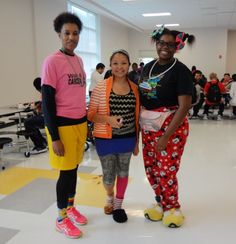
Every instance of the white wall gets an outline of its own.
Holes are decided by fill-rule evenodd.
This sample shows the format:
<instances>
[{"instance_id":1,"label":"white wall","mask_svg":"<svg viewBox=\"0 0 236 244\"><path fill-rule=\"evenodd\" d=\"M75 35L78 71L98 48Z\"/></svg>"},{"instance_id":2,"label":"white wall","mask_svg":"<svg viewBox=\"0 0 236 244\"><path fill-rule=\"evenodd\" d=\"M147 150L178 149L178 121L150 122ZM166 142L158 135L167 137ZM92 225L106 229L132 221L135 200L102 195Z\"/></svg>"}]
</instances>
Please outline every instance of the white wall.
<instances>
[{"instance_id":1,"label":"white wall","mask_svg":"<svg viewBox=\"0 0 236 244\"><path fill-rule=\"evenodd\" d=\"M42 60L50 53L54 51L60 47L57 36L53 29L53 20L57 14L67 9L66 0L57 0L55 5L55 0L5 0L1 0L0 5L0 18L1 40L0 51L1 55L0 64L0 82L1 86L0 91L0 106L15 104L22 102L28 102L36 100L40 97L39 93L34 88L32 83L35 77L40 76Z\"/></svg>"},{"instance_id":2,"label":"white wall","mask_svg":"<svg viewBox=\"0 0 236 244\"><path fill-rule=\"evenodd\" d=\"M151 43L151 40L150 35L151 31L149 32L141 32L134 30L129 30L129 51L131 58L131 62L134 62L139 63L139 58L142 57L151 57L155 58L156 56L156 54L155 45ZM142 55L145 54L147 55Z\"/></svg>"},{"instance_id":3,"label":"white wall","mask_svg":"<svg viewBox=\"0 0 236 244\"><path fill-rule=\"evenodd\" d=\"M228 33L227 54L226 67L227 67L225 71L228 73L232 74L236 74L236 31L230 30Z\"/></svg>"},{"instance_id":4,"label":"white wall","mask_svg":"<svg viewBox=\"0 0 236 244\"><path fill-rule=\"evenodd\" d=\"M204 73L208 79L210 72L216 72L220 80L221 79L226 69L226 63L227 41L227 29L213 28L206 28L204 29L199 29L185 30L187 33L194 34L196 38L195 44L191 47L186 46L179 55L179 59L183 61L190 69L193 64Z\"/></svg>"},{"instance_id":5,"label":"white wall","mask_svg":"<svg viewBox=\"0 0 236 244\"><path fill-rule=\"evenodd\" d=\"M0 28L1 32L0 59L0 106L9 104L13 104L19 101L26 101L32 97L33 97L33 89L28 89L32 87L32 82L35 76L35 45L33 31L33 8L31 0L1 0L0 5Z\"/></svg>"},{"instance_id":6,"label":"white wall","mask_svg":"<svg viewBox=\"0 0 236 244\"><path fill-rule=\"evenodd\" d=\"M64 0L33 0L34 4L34 23L35 23L34 27L35 35L36 57L37 75L41 75L41 68L42 62L45 57L59 49L61 46L61 42L60 42L57 34L54 30L53 21L58 14L62 12L67 10L67 2Z\"/></svg>"},{"instance_id":7,"label":"white wall","mask_svg":"<svg viewBox=\"0 0 236 244\"><path fill-rule=\"evenodd\" d=\"M129 45L128 46L129 40L128 36L129 28L126 27L105 17L101 17L100 20L101 27L100 31L101 37L101 62L105 63L106 69L110 68L109 60L111 55L114 50L120 49L124 49L128 51Z\"/></svg>"}]
</instances>

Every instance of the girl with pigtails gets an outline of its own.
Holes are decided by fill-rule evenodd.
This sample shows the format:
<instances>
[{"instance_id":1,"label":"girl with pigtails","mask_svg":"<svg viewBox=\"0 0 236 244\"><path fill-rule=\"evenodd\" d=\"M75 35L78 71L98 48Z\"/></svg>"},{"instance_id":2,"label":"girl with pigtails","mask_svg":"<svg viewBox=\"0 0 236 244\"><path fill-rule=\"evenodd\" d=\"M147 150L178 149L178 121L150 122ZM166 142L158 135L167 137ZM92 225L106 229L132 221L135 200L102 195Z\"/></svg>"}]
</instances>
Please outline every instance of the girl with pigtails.
<instances>
[{"instance_id":1,"label":"girl with pigtails","mask_svg":"<svg viewBox=\"0 0 236 244\"><path fill-rule=\"evenodd\" d=\"M162 221L163 224L169 227L178 227L182 225L184 221L184 217L180 209L180 205L178 197L178 184L177 175L180 165L181 158L189 132L189 126L187 116L191 104L193 89L193 81L191 71L182 63L174 57L175 53L185 47L185 42L192 44L194 40L194 36L186 33L168 29L163 26L159 30L155 30L152 34L152 40L156 45L156 49L158 58L146 64L143 70L140 81L139 86L141 106L140 119L140 123L142 131L142 135L143 157L146 175L155 194L155 205L151 208L146 209L144 212L145 217L153 221Z\"/></svg>"}]
</instances>

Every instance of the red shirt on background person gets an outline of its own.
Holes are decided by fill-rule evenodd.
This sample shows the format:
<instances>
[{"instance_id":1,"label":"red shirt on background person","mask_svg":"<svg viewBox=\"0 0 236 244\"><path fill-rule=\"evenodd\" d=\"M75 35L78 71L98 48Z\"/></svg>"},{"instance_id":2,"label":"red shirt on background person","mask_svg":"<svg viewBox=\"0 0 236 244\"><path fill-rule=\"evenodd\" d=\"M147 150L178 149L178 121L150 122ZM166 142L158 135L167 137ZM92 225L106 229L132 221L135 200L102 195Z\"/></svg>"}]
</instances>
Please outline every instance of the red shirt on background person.
<instances>
[{"instance_id":1,"label":"red shirt on background person","mask_svg":"<svg viewBox=\"0 0 236 244\"><path fill-rule=\"evenodd\" d=\"M222 95L226 93L226 90L224 85L222 84L224 83L219 82L219 81L216 74L215 73L211 73L210 76L210 81L206 83L204 90L204 93L206 97L206 101L205 102L210 105L214 105L214 103L208 101L207 96L207 95L209 91L210 86L214 84L218 83L219 88ZM222 97L222 101L223 103L223 99Z\"/></svg>"}]
</instances>

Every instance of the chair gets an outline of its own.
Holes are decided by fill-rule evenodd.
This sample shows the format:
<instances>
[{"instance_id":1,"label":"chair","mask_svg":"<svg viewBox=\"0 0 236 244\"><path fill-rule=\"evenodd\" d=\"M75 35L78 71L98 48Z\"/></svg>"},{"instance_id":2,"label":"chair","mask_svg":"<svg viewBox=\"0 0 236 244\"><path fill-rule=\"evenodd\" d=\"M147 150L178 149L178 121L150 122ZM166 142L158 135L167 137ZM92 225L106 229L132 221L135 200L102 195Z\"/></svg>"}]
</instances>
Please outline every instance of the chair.
<instances>
[{"instance_id":1,"label":"chair","mask_svg":"<svg viewBox=\"0 0 236 244\"><path fill-rule=\"evenodd\" d=\"M21 143L18 142L18 144L26 144L26 151L24 153L25 157L30 157L30 143L29 138L31 134L32 133L30 133L25 130L19 130L21 131L17 131L16 134L18 137L23 136L25 137L25 141L24 141Z\"/></svg>"},{"instance_id":2,"label":"chair","mask_svg":"<svg viewBox=\"0 0 236 244\"><path fill-rule=\"evenodd\" d=\"M2 170L6 169L5 168L4 162L3 159L3 149L4 145L8 144L12 142L12 139L8 137L0 137L0 161Z\"/></svg>"},{"instance_id":3,"label":"chair","mask_svg":"<svg viewBox=\"0 0 236 244\"><path fill-rule=\"evenodd\" d=\"M13 116L15 117L11 117L8 119L15 122L13 123L15 123L17 127L17 131L23 130L22 129L23 126L24 128L23 122L24 124L25 117Z\"/></svg>"}]
</instances>

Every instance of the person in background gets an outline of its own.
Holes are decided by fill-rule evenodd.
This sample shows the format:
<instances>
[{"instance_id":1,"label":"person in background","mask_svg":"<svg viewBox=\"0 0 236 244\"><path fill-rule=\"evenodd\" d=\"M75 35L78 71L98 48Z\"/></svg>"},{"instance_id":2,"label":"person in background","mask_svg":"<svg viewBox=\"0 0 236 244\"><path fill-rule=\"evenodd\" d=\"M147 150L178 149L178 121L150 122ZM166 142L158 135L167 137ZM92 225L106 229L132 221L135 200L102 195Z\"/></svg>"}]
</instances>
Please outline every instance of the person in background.
<instances>
[{"instance_id":1,"label":"person in background","mask_svg":"<svg viewBox=\"0 0 236 244\"><path fill-rule=\"evenodd\" d=\"M107 70L104 76L104 79L106 79L110 77L111 75L112 77L112 70L110 69L108 70Z\"/></svg>"},{"instance_id":2,"label":"person in background","mask_svg":"<svg viewBox=\"0 0 236 244\"><path fill-rule=\"evenodd\" d=\"M30 118L25 119L24 124L25 129L28 134L34 145L33 149L30 152L31 155L42 153L47 151L47 142L45 138L41 135L40 129L44 128L44 118L41 107L42 103L41 101L38 101L34 103L32 107L33 111L33 116L29 117ZM38 77L34 79L33 84L37 91L41 93L41 79L42 78Z\"/></svg>"},{"instance_id":3,"label":"person in background","mask_svg":"<svg viewBox=\"0 0 236 244\"><path fill-rule=\"evenodd\" d=\"M226 90L226 92L223 96L225 101L224 102L224 106L227 107L229 105L230 101L230 96L229 91L231 86L232 78L231 78L229 73L225 73L223 78L222 78L221 82L224 86Z\"/></svg>"},{"instance_id":4,"label":"person in background","mask_svg":"<svg viewBox=\"0 0 236 244\"><path fill-rule=\"evenodd\" d=\"M194 64L191 68L191 72L192 72L194 78L195 73L197 70L196 66Z\"/></svg>"},{"instance_id":5,"label":"person in background","mask_svg":"<svg viewBox=\"0 0 236 244\"><path fill-rule=\"evenodd\" d=\"M198 89L200 85L200 98L198 102L193 107L193 116L192 114L191 119L195 119L199 118L199 116L198 114L203 105L204 101L205 101L204 88L206 84L206 79L204 79L202 72L200 70L196 70L194 74L194 84L197 90L199 90Z\"/></svg>"},{"instance_id":6,"label":"person in background","mask_svg":"<svg viewBox=\"0 0 236 244\"><path fill-rule=\"evenodd\" d=\"M139 67L137 71L140 76L143 70L144 64L144 63L145 62L140 62Z\"/></svg>"},{"instance_id":7,"label":"person in background","mask_svg":"<svg viewBox=\"0 0 236 244\"><path fill-rule=\"evenodd\" d=\"M138 72L138 65L137 63L133 63L132 66L132 71L129 72L128 75L129 80L133 81L137 86L138 84L139 78L140 76Z\"/></svg>"},{"instance_id":8,"label":"person in background","mask_svg":"<svg viewBox=\"0 0 236 244\"><path fill-rule=\"evenodd\" d=\"M91 81L89 89L89 96L91 96L92 91L98 83L100 81L104 79L103 74L105 67L106 66L102 63L98 63L96 66L96 70L92 72L91 77Z\"/></svg>"},{"instance_id":9,"label":"person in background","mask_svg":"<svg viewBox=\"0 0 236 244\"><path fill-rule=\"evenodd\" d=\"M223 97L226 92L226 90L224 86L219 80L216 73L212 73L209 75L210 81L206 83L206 85L204 89L204 94L206 98L205 101L204 109L203 114L203 119L206 120L208 119L209 108L212 107L218 106L219 108L217 118L217 119L219 122L222 118L224 110L224 101Z\"/></svg>"},{"instance_id":10,"label":"person in background","mask_svg":"<svg viewBox=\"0 0 236 244\"><path fill-rule=\"evenodd\" d=\"M189 125L187 115L191 105L193 89L193 81L191 71L182 63L174 57L175 53L180 51L185 45L186 40L191 45L194 40L194 36L186 33L168 29L163 26L159 29L155 30L152 34L152 39L156 46L158 58L145 65L141 76L139 85L141 106L140 117L142 132L142 143L144 164L147 177L155 195L156 204L153 208L149 208L144 211L145 217L153 221L161 221L165 226L172 227L178 227L182 225L184 221L184 216L181 211L178 194L178 183L177 174L179 170L181 159L189 132Z\"/></svg>"},{"instance_id":11,"label":"person in background","mask_svg":"<svg viewBox=\"0 0 236 244\"><path fill-rule=\"evenodd\" d=\"M128 79L128 72L130 64L129 54L124 50L117 50L110 56L110 64L112 71L112 76L105 80L98 83L98 84L93 91L90 101L88 113L88 119L94 123L94 133L96 150L102 165L103 175L103 182L107 195L107 201L104 208L105 214L112 214L114 221L121 223L126 222L128 218L126 213L122 206L126 189L128 184L129 168L132 153L137 156L138 152L138 139L139 127L138 123L139 119L139 102L138 89L136 85ZM114 192L115 182L116 180L116 195Z\"/></svg>"},{"instance_id":12,"label":"person in background","mask_svg":"<svg viewBox=\"0 0 236 244\"><path fill-rule=\"evenodd\" d=\"M231 83L232 79L233 78L231 78L229 73L225 73L223 79L222 77L221 83L226 87Z\"/></svg>"},{"instance_id":13,"label":"person in background","mask_svg":"<svg viewBox=\"0 0 236 244\"><path fill-rule=\"evenodd\" d=\"M68 12L65 12L58 15L54 21L54 28L61 42L61 49L49 56L44 61L42 71L42 99L49 150L49 157L52 168L59 170L59 177L57 181L56 188L58 215L56 222L56 230L64 234L70 238L78 238L82 235L82 231L76 225L85 225L88 219L75 208L74 203L77 181L77 169L83 158L86 138L87 134L86 99L86 75L84 69L82 60L74 51L77 46L82 28L82 22L76 15Z\"/></svg>"},{"instance_id":14,"label":"person in background","mask_svg":"<svg viewBox=\"0 0 236 244\"><path fill-rule=\"evenodd\" d=\"M230 95L231 101L230 99L230 104L232 107L232 114L231 118L234 119L236 119L236 74L233 74L232 77L232 81L229 93L230 93Z\"/></svg>"}]
</instances>

